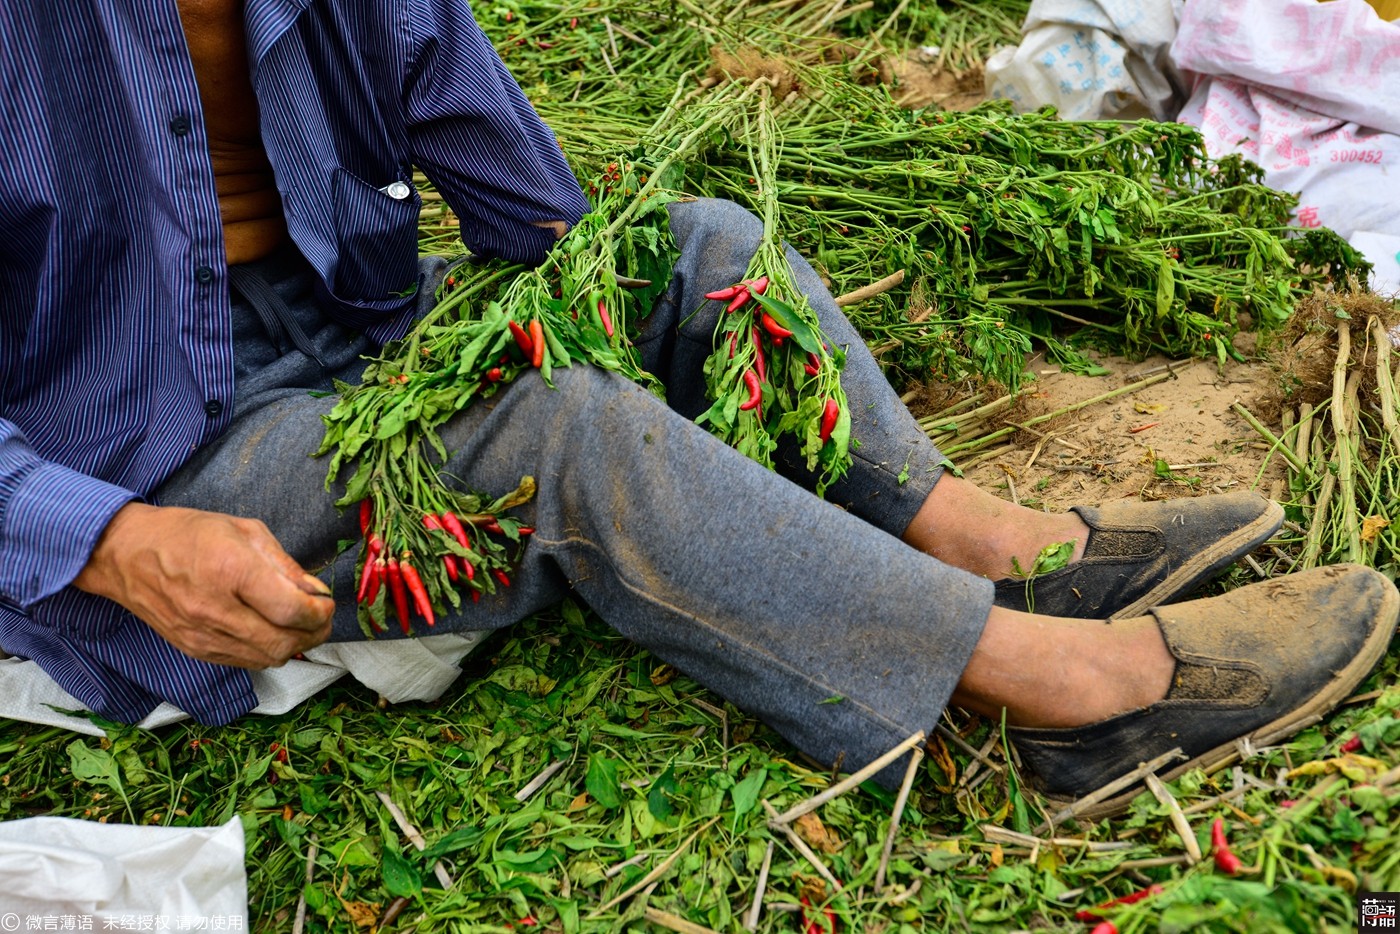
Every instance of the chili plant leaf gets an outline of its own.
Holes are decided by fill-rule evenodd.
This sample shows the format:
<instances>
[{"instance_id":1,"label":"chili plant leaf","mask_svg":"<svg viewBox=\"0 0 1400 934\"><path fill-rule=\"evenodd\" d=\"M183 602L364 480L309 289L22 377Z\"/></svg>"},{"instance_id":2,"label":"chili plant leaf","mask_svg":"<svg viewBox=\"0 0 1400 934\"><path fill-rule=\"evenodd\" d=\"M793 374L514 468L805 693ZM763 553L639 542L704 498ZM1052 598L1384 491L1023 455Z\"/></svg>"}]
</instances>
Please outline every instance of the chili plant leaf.
<instances>
[{"instance_id":1,"label":"chili plant leaf","mask_svg":"<svg viewBox=\"0 0 1400 934\"><path fill-rule=\"evenodd\" d=\"M733 799L736 818L741 817L753 810L756 805L767 776L767 770L763 768L758 768L753 770L742 780L734 785L730 790Z\"/></svg>"},{"instance_id":2,"label":"chili plant leaf","mask_svg":"<svg viewBox=\"0 0 1400 934\"><path fill-rule=\"evenodd\" d=\"M679 786L674 774L673 766L669 765L653 783L648 793L647 804L649 812L659 820L668 820L675 812L675 806L671 798L678 790Z\"/></svg>"},{"instance_id":3,"label":"chili plant leaf","mask_svg":"<svg viewBox=\"0 0 1400 934\"><path fill-rule=\"evenodd\" d=\"M618 807L622 802L617 761L596 754L590 756L585 782L586 789L595 800L604 807L610 809Z\"/></svg>"},{"instance_id":4,"label":"chili plant leaf","mask_svg":"<svg viewBox=\"0 0 1400 934\"><path fill-rule=\"evenodd\" d=\"M752 299L762 306L780 326L792 332L792 337L805 352L821 353L821 342L818 336L793 307L782 300L766 295L751 293Z\"/></svg>"},{"instance_id":5,"label":"chili plant leaf","mask_svg":"<svg viewBox=\"0 0 1400 934\"><path fill-rule=\"evenodd\" d=\"M394 850L387 849L383 852L382 865L382 876L386 890L391 894L399 897L416 898L422 891L422 876L404 857Z\"/></svg>"}]
</instances>

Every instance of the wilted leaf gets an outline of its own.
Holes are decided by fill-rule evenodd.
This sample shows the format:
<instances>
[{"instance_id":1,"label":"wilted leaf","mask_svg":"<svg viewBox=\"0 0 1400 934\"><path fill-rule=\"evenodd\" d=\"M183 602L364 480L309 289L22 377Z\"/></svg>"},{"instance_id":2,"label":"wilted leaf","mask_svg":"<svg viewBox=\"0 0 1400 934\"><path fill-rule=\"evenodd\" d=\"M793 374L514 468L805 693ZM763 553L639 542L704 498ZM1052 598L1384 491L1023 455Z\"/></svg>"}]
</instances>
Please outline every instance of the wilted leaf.
<instances>
[{"instance_id":1,"label":"wilted leaf","mask_svg":"<svg viewBox=\"0 0 1400 934\"><path fill-rule=\"evenodd\" d=\"M347 901L342 899L342 904L355 927L371 929L375 927L381 906L377 903L370 903L358 901Z\"/></svg>"},{"instance_id":2,"label":"wilted leaf","mask_svg":"<svg viewBox=\"0 0 1400 934\"><path fill-rule=\"evenodd\" d=\"M829 854L837 852L845 845L836 834L825 827L815 812L809 812L798 817L794 822L794 828L798 835L816 851Z\"/></svg>"}]
</instances>

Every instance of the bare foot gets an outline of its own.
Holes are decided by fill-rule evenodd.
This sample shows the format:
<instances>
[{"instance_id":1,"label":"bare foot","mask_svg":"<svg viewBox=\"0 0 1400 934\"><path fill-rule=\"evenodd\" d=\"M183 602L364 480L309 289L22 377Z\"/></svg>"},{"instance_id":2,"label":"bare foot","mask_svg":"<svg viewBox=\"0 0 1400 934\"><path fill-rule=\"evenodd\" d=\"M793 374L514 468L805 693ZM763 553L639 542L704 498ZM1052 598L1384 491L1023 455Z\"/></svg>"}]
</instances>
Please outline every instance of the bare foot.
<instances>
[{"instance_id":1,"label":"bare foot","mask_svg":"<svg viewBox=\"0 0 1400 934\"><path fill-rule=\"evenodd\" d=\"M1071 561L1082 557L1089 530L1076 513L1046 513L1013 504L984 491L967 481L945 474L939 481L903 535L905 542L949 564L994 580L1011 577L1018 565L1025 572L1034 567L1037 556L1048 546L1070 541L1074 543Z\"/></svg>"},{"instance_id":2,"label":"bare foot","mask_svg":"<svg viewBox=\"0 0 1400 934\"><path fill-rule=\"evenodd\" d=\"M1099 620L1078 620L1027 614L995 607L953 695L951 702L987 716L999 716L1004 707L1009 724L1032 727L1072 727L1085 725L1163 700L1170 686L1176 663L1167 648L1155 619L1150 616L1114 621L1111 625Z\"/></svg>"}]
</instances>

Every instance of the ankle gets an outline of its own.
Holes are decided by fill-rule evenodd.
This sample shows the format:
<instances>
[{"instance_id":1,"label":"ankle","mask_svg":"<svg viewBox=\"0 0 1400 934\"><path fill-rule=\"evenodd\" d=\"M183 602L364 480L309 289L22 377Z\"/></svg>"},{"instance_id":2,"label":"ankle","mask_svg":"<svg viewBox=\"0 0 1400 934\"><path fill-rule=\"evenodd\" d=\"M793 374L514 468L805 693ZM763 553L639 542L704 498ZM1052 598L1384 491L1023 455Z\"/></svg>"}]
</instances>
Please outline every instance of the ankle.
<instances>
[{"instance_id":1,"label":"ankle","mask_svg":"<svg viewBox=\"0 0 1400 934\"><path fill-rule=\"evenodd\" d=\"M991 579L1006 578L1014 573L1013 557L1022 569L1027 571L1034 567L1038 555L1046 547L1068 541L1075 542L1070 560L1077 560L1083 553L1089 530L1077 514L1071 512L1055 514L1039 512L1003 500L966 481L945 474L939 480L902 536L905 542L947 563Z\"/></svg>"},{"instance_id":2,"label":"ankle","mask_svg":"<svg viewBox=\"0 0 1400 934\"><path fill-rule=\"evenodd\" d=\"M999 716L1004 708L1008 722L1021 727L1079 727L1158 702L1166 696L1176 665L1152 616L1114 622L1061 619L995 609L954 694L951 702L987 716Z\"/></svg>"}]
</instances>

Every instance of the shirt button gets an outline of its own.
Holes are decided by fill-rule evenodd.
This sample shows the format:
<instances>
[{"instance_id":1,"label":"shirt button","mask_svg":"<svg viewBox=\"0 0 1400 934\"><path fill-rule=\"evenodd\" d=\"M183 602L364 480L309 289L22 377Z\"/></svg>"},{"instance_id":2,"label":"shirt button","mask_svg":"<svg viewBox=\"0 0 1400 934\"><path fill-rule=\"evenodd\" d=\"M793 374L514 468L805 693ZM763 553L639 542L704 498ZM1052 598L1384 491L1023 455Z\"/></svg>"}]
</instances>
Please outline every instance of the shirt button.
<instances>
[{"instance_id":1,"label":"shirt button","mask_svg":"<svg viewBox=\"0 0 1400 934\"><path fill-rule=\"evenodd\" d=\"M219 400L215 399L205 402L204 409L207 415L211 418L216 418L223 412L223 405Z\"/></svg>"},{"instance_id":2,"label":"shirt button","mask_svg":"<svg viewBox=\"0 0 1400 934\"><path fill-rule=\"evenodd\" d=\"M186 136L191 130L191 121L189 116L185 114L179 114L171 119L169 125L169 129L175 136L180 137Z\"/></svg>"},{"instance_id":3,"label":"shirt button","mask_svg":"<svg viewBox=\"0 0 1400 934\"><path fill-rule=\"evenodd\" d=\"M209 284L214 278L214 271L211 267L205 266L200 266L195 271L195 277L198 283L203 284Z\"/></svg>"}]
</instances>

